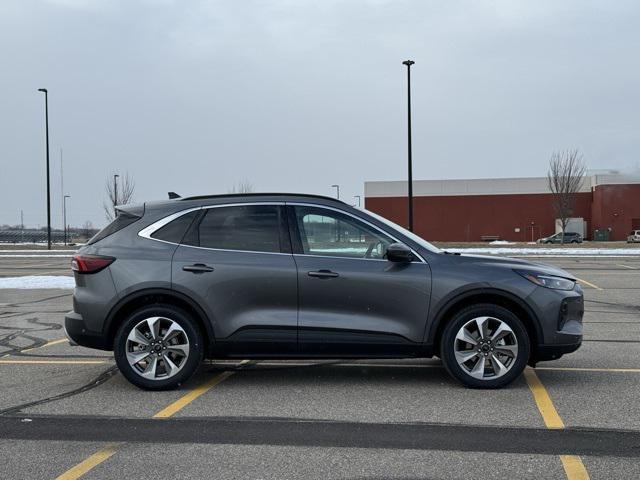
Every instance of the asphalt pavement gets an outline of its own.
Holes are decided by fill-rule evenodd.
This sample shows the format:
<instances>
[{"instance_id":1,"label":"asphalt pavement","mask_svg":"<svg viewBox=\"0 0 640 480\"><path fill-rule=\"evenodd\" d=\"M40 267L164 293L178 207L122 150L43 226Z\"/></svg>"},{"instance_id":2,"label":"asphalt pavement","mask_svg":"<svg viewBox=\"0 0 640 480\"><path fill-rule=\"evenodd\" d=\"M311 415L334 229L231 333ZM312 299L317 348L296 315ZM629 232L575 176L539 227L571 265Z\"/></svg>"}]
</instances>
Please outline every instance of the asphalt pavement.
<instances>
[{"instance_id":1,"label":"asphalt pavement","mask_svg":"<svg viewBox=\"0 0 640 480\"><path fill-rule=\"evenodd\" d=\"M115 369L111 353L70 346L63 340L62 314L71 309L71 290L0 289L0 477L7 478L126 478L130 477L279 479L288 478L419 479L430 478L640 478L640 257L614 258L559 258L535 259L567 269L581 279L585 292L585 342L579 350L554 362L543 362L505 389L493 391L469 390L449 378L438 359L338 361L216 361L204 363L194 379L177 391L145 393L129 384ZM0 277L31 275L70 275L68 253L60 252L60 258L0 255Z\"/></svg>"}]
</instances>

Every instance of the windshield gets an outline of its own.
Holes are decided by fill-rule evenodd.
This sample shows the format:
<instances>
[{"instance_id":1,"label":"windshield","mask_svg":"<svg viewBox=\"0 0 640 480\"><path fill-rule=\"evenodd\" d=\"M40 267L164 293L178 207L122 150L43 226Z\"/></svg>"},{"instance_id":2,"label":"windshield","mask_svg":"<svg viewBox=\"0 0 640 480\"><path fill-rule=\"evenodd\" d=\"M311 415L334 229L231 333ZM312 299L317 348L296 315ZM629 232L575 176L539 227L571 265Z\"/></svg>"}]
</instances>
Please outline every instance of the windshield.
<instances>
[{"instance_id":1,"label":"windshield","mask_svg":"<svg viewBox=\"0 0 640 480\"><path fill-rule=\"evenodd\" d=\"M360 207L355 207L358 209L375 218L386 225L398 231L402 234L429 251L436 253L442 253L443 251L430 243L421 237L399 225L375 213Z\"/></svg>"}]
</instances>

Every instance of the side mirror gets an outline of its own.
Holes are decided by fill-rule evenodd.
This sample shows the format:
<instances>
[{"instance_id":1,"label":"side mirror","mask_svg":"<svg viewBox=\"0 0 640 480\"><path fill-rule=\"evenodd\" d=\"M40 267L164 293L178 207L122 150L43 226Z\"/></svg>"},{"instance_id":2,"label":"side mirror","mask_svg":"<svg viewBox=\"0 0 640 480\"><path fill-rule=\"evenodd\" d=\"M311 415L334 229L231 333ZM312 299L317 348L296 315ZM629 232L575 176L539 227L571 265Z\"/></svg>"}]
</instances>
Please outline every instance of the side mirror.
<instances>
[{"instance_id":1,"label":"side mirror","mask_svg":"<svg viewBox=\"0 0 640 480\"><path fill-rule=\"evenodd\" d=\"M387 247L386 254L387 259L392 262L406 263L410 262L414 259L414 255L409 247L401 243L392 243Z\"/></svg>"}]
</instances>

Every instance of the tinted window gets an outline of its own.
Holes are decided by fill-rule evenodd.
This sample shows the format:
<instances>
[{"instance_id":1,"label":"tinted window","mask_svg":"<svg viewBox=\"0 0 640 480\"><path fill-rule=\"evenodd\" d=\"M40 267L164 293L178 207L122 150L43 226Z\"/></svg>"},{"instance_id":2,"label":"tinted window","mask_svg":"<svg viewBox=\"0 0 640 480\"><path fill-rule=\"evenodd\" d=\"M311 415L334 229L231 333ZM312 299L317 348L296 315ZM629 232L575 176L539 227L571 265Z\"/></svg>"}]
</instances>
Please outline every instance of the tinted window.
<instances>
[{"instance_id":1,"label":"tinted window","mask_svg":"<svg viewBox=\"0 0 640 480\"><path fill-rule=\"evenodd\" d=\"M197 232L197 239L190 236L184 243L196 244L202 247L220 249L265 252L280 252L280 234L279 207L274 205L251 205L247 206L220 207L208 209L200 222Z\"/></svg>"},{"instance_id":2,"label":"tinted window","mask_svg":"<svg viewBox=\"0 0 640 480\"><path fill-rule=\"evenodd\" d=\"M197 210L183 215L170 222L159 229L151 235L152 238L174 243L181 243L185 233L195 218L201 211Z\"/></svg>"},{"instance_id":3,"label":"tinted window","mask_svg":"<svg viewBox=\"0 0 640 480\"><path fill-rule=\"evenodd\" d=\"M142 217L133 213L122 211L120 211L117 217L108 225L100 231L87 242L88 246L95 243L135 222Z\"/></svg>"},{"instance_id":4,"label":"tinted window","mask_svg":"<svg viewBox=\"0 0 640 480\"><path fill-rule=\"evenodd\" d=\"M344 214L331 210L315 207L296 207L296 219L301 238L304 254L333 256L355 258L366 258L381 259L385 257L387 245L394 243L392 239L354 218Z\"/></svg>"}]
</instances>

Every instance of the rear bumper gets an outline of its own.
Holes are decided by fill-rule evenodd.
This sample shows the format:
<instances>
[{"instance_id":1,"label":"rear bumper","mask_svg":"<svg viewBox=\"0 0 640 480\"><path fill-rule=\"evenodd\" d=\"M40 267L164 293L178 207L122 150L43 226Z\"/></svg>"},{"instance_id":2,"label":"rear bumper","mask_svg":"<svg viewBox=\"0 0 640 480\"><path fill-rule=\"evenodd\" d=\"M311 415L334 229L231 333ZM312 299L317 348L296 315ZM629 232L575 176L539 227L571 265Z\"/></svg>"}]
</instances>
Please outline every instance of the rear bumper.
<instances>
[{"instance_id":1,"label":"rear bumper","mask_svg":"<svg viewBox=\"0 0 640 480\"><path fill-rule=\"evenodd\" d=\"M65 333L71 344L92 348L104 350L111 350L111 346L102 332L97 332L87 329L84 320L80 314L74 311L66 313L64 327Z\"/></svg>"}]
</instances>

